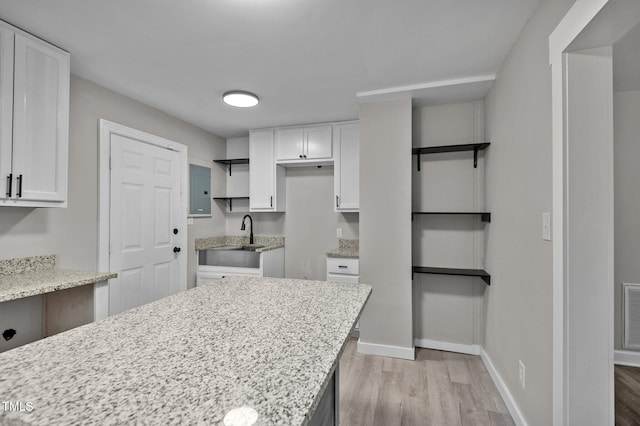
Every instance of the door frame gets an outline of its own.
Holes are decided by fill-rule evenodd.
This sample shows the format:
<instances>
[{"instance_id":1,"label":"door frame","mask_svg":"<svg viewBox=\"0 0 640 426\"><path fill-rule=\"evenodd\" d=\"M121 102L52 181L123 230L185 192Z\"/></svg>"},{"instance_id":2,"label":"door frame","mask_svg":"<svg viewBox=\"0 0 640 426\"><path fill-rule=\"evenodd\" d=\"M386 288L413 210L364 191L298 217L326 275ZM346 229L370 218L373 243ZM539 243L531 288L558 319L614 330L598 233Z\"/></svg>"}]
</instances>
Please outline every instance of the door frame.
<instances>
[{"instance_id":1,"label":"door frame","mask_svg":"<svg viewBox=\"0 0 640 426\"><path fill-rule=\"evenodd\" d=\"M571 423L571 414L567 403L568 395L568 364L569 338L579 325L568 321L569 307L577 302L568 291L569 269L580 265L571 264L567 252L568 233L570 214L568 178L571 172L569 159L567 153L569 137L568 130L571 117L567 110L568 81L571 77L566 62L570 51L610 46L634 24L640 21L640 4L635 0L577 0L549 37L549 57L551 68L552 96L552 125L553 215L554 219L553 231L553 424L557 426ZM604 284L610 286L611 298L602 301L602 309L610 313L609 335L597 343L609 345L610 354L607 362L613 369L613 282ZM607 403L611 417L609 421L613 425L613 381L610 377L610 394ZM600 225L612 228L612 218L604 218ZM613 243L607 248L610 259L613 259ZM613 196L609 207L613 212Z\"/></svg>"},{"instance_id":2,"label":"door frame","mask_svg":"<svg viewBox=\"0 0 640 426\"><path fill-rule=\"evenodd\" d=\"M179 288L181 292L187 289L187 280L188 252L186 248L188 243L187 232L188 196L188 146L151 134L102 119L99 119L99 162L98 227L98 269L108 271L110 266L109 242L110 238L110 176L111 136L115 134L155 146L171 150L180 153L180 208L183 213L179 219L180 227L182 231L179 237L179 244L183 249L183 256L179 256L180 278ZM103 281L94 285L94 320L105 318L109 315L109 281Z\"/></svg>"}]
</instances>

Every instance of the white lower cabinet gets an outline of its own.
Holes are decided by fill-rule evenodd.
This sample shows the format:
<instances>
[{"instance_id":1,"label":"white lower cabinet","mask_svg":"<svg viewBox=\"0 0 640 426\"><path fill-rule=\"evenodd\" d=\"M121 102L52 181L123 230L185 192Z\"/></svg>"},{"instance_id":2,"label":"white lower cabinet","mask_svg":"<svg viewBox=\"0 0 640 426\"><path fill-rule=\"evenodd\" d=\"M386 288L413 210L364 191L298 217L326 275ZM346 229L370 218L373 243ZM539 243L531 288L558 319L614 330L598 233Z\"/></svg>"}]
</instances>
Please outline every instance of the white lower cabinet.
<instances>
[{"instance_id":1,"label":"white lower cabinet","mask_svg":"<svg viewBox=\"0 0 640 426\"><path fill-rule=\"evenodd\" d=\"M356 284L359 282L359 259L355 258L339 258L327 257L327 281L343 283ZM358 337L359 333L359 323L357 323L354 328L353 335Z\"/></svg>"},{"instance_id":2,"label":"white lower cabinet","mask_svg":"<svg viewBox=\"0 0 640 426\"><path fill-rule=\"evenodd\" d=\"M262 275L255 274L239 273L230 269L222 272L216 272L198 271L197 276L197 281L196 285L199 286L204 284L222 279L229 276L251 276L258 277Z\"/></svg>"}]
</instances>

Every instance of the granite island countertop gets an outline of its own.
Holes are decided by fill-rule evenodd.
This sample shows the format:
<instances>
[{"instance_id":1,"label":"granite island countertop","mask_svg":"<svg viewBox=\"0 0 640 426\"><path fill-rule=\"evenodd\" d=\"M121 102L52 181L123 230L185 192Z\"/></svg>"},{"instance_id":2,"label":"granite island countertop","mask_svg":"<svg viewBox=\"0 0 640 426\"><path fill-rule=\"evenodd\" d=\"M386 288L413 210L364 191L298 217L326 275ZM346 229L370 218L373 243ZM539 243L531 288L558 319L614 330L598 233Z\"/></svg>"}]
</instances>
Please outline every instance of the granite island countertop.
<instances>
[{"instance_id":1,"label":"granite island countertop","mask_svg":"<svg viewBox=\"0 0 640 426\"><path fill-rule=\"evenodd\" d=\"M238 277L212 282L93 323L0 354L0 395L3 401L31 402L33 408L31 412L0 411L0 424L15 422L38 425L61 424L220 424L226 413L233 408L247 406L254 408L259 416L256 425L306 425L334 371L346 341L371 292L369 285L285 279Z\"/></svg>"},{"instance_id":2,"label":"granite island countertop","mask_svg":"<svg viewBox=\"0 0 640 426\"><path fill-rule=\"evenodd\" d=\"M203 250L228 246L249 246L249 238L245 236L214 236L216 237L201 238L195 239L195 246L196 250ZM284 247L284 237L274 236L254 236L254 245L259 246L264 246L254 250L257 252L262 252L276 249Z\"/></svg>"},{"instance_id":3,"label":"granite island countertop","mask_svg":"<svg viewBox=\"0 0 640 426\"><path fill-rule=\"evenodd\" d=\"M359 239L345 239L339 238L339 247L331 250L326 253L328 257L341 258L359 258Z\"/></svg>"},{"instance_id":4,"label":"granite island countertop","mask_svg":"<svg viewBox=\"0 0 640 426\"><path fill-rule=\"evenodd\" d=\"M55 255L46 255L4 260L0 260L0 302L13 300L94 283L117 277L116 273L110 273L61 269L55 268Z\"/></svg>"}]
</instances>

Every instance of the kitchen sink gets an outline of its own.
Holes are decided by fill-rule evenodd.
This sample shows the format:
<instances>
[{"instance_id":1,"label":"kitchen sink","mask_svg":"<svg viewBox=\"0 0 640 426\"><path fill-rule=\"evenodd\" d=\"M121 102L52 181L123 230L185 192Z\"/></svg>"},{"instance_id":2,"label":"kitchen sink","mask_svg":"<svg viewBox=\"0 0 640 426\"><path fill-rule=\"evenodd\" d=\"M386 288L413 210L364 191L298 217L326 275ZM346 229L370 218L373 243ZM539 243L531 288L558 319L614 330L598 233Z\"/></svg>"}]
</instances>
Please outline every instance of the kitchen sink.
<instances>
[{"instance_id":1,"label":"kitchen sink","mask_svg":"<svg viewBox=\"0 0 640 426\"><path fill-rule=\"evenodd\" d=\"M220 247L199 251L199 265L251 268L260 268L260 253L255 250L264 246L250 245L252 246L228 246Z\"/></svg>"}]
</instances>

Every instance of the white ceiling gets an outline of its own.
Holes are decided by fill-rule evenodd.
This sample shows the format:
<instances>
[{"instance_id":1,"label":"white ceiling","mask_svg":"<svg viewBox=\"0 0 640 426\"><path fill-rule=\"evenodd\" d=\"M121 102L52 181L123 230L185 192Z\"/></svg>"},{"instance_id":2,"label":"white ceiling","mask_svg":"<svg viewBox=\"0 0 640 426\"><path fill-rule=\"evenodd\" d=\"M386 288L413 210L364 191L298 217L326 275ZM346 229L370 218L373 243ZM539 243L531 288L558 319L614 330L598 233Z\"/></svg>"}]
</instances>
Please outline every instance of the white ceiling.
<instances>
[{"instance_id":1,"label":"white ceiling","mask_svg":"<svg viewBox=\"0 0 640 426\"><path fill-rule=\"evenodd\" d=\"M539 0L160 0L0 0L0 18L68 50L72 56L72 73L129 96L223 137L245 136L251 128L351 119L358 117L358 93L413 85L429 87L432 82L471 79L495 74ZM224 106L220 94L231 89L249 90L257 94L262 101L256 109L244 110ZM485 96L474 87L467 97ZM453 100L463 100L458 89ZM438 101L447 100L439 90Z\"/></svg>"}]
</instances>

